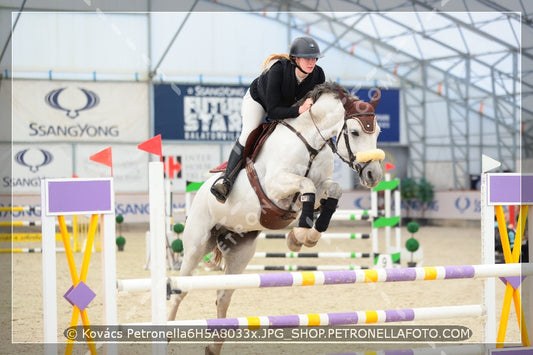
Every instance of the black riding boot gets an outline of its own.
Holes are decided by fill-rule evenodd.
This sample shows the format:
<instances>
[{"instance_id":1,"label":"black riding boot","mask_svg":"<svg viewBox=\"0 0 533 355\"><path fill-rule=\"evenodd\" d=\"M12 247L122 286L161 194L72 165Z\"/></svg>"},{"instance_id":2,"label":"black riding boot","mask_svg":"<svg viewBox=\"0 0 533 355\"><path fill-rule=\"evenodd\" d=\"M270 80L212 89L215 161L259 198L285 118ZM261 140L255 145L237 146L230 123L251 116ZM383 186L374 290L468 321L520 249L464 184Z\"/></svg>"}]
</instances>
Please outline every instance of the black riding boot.
<instances>
[{"instance_id":1,"label":"black riding boot","mask_svg":"<svg viewBox=\"0 0 533 355\"><path fill-rule=\"evenodd\" d=\"M237 141L234 146L230 154L227 165L224 175L215 181L211 188L211 192L221 204L225 202L231 190L237 176L242 166L242 162L243 146Z\"/></svg>"}]
</instances>

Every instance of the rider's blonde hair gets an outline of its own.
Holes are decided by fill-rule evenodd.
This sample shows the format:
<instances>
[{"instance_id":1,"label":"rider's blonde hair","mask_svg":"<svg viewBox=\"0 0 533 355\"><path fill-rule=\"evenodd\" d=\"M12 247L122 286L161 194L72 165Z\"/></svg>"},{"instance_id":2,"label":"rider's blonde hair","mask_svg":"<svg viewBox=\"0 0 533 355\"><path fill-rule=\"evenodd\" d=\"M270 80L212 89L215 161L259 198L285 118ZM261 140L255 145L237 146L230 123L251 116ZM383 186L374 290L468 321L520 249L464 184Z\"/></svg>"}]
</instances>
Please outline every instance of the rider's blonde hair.
<instances>
[{"instance_id":1,"label":"rider's blonde hair","mask_svg":"<svg viewBox=\"0 0 533 355\"><path fill-rule=\"evenodd\" d=\"M268 71L273 64L277 61L281 59L285 59L290 60L290 57L288 53L279 54L275 53L273 54L272 54L268 57L265 60L262 64L261 68L263 72L264 72Z\"/></svg>"}]
</instances>

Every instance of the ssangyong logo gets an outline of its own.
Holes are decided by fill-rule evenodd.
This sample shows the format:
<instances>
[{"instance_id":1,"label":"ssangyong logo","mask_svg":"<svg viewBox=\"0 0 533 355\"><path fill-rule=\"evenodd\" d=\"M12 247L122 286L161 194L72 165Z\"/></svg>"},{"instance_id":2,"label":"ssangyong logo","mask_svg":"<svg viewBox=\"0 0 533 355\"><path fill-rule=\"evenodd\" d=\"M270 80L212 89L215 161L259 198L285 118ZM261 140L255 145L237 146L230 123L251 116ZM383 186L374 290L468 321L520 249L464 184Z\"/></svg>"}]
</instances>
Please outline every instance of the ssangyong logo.
<instances>
[{"instance_id":1,"label":"ssangyong logo","mask_svg":"<svg viewBox=\"0 0 533 355\"><path fill-rule=\"evenodd\" d=\"M84 106L77 108L67 108L62 106L59 102L59 96L63 93L66 88L60 88L51 91L45 96L45 100L47 104L56 109L63 111L65 111L67 116L72 119L78 117L80 112L86 110L90 109L98 105L100 100L97 94L89 90L82 88L78 89L84 94L86 98L86 102Z\"/></svg>"},{"instance_id":2,"label":"ssangyong logo","mask_svg":"<svg viewBox=\"0 0 533 355\"><path fill-rule=\"evenodd\" d=\"M53 157L51 153L45 150L41 149L28 148L18 152L15 156L15 161L21 165L29 168L30 171L34 173L38 171L40 167L47 165L51 163L53 159Z\"/></svg>"},{"instance_id":3,"label":"ssangyong logo","mask_svg":"<svg viewBox=\"0 0 533 355\"><path fill-rule=\"evenodd\" d=\"M89 110L97 106L100 102L99 96L93 91L83 88L72 88L62 87L51 91L46 94L44 98L45 103L54 109L64 112L69 119L67 123L50 124L35 122L30 122L28 126L29 131L28 133L29 137L52 137L60 139L71 138L80 138L84 139L117 137L121 134L117 124L108 125L98 124L103 120L99 119L97 123L93 124L79 120L73 121L83 111ZM87 114L87 118L90 120L91 116Z\"/></svg>"}]
</instances>

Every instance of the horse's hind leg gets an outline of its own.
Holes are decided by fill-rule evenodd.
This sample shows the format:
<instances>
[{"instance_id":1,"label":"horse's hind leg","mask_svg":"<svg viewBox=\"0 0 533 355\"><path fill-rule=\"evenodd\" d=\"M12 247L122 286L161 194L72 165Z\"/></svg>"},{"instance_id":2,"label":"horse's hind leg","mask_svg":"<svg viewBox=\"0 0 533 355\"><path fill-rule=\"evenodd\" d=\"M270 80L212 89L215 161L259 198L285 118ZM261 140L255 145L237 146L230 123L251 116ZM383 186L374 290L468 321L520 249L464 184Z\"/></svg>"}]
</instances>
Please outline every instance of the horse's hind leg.
<instances>
[{"instance_id":1,"label":"horse's hind leg","mask_svg":"<svg viewBox=\"0 0 533 355\"><path fill-rule=\"evenodd\" d=\"M241 274L245 269L254 254L256 246L258 231L241 234L234 233L226 236L225 241L221 249L224 255L225 263L225 274ZM228 308L233 294L235 290L217 290L217 318L226 318ZM224 339L218 339L212 344L206 347L206 354L213 354L217 355L220 353Z\"/></svg>"},{"instance_id":2,"label":"horse's hind leg","mask_svg":"<svg viewBox=\"0 0 533 355\"><path fill-rule=\"evenodd\" d=\"M180 271L180 276L191 276L201 260L206 254L213 250L215 243L215 238L201 238L198 230L190 230L186 230L184 233L184 255ZM173 296L171 306L168 317L170 321L175 320L178 308L180 304L186 296L188 292L183 292ZM201 243L202 240L208 240L203 246Z\"/></svg>"}]
</instances>

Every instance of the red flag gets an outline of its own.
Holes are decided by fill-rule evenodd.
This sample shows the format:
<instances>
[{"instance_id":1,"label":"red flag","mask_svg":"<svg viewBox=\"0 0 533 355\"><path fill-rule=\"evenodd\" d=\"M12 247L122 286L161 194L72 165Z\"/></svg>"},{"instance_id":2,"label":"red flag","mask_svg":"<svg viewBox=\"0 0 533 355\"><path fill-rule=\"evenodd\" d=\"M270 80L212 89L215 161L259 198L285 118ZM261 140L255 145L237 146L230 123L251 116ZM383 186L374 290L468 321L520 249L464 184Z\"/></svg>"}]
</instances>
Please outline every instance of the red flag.
<instances>
[{"instance_id":1,"label":"red flag","mask_svg":"<svg viewBox=\"0 0 533 355\"><path fill-rule=\"evenodd\" d=\"M113 176L112 151L112 149L113 148L109 147L91 156L90 157L89 159L95 162L111 167L111 176Z\"/></svg>"},{"instance_id":2,"label":"red flag","mask_svg":"<svg viewBox=\"0 0 533 355\"><path fill-rule=\"evenodd\" d=\"M390 163L386 162L385 165L385 169L386 171L393 170L395 167L396 166Z\"/></svg>"},{"instance_id":3,"label":"red flag","mask_svg":"<svg viewBox=\"0 0 533 355\"><path fill-rule=\"evenodd\" d=\"M143 150L149 153L160 156L161 160L162 158L162 151L161 134L158 135L138 145L138 149Z\"/></svg>"}]
</instances>

